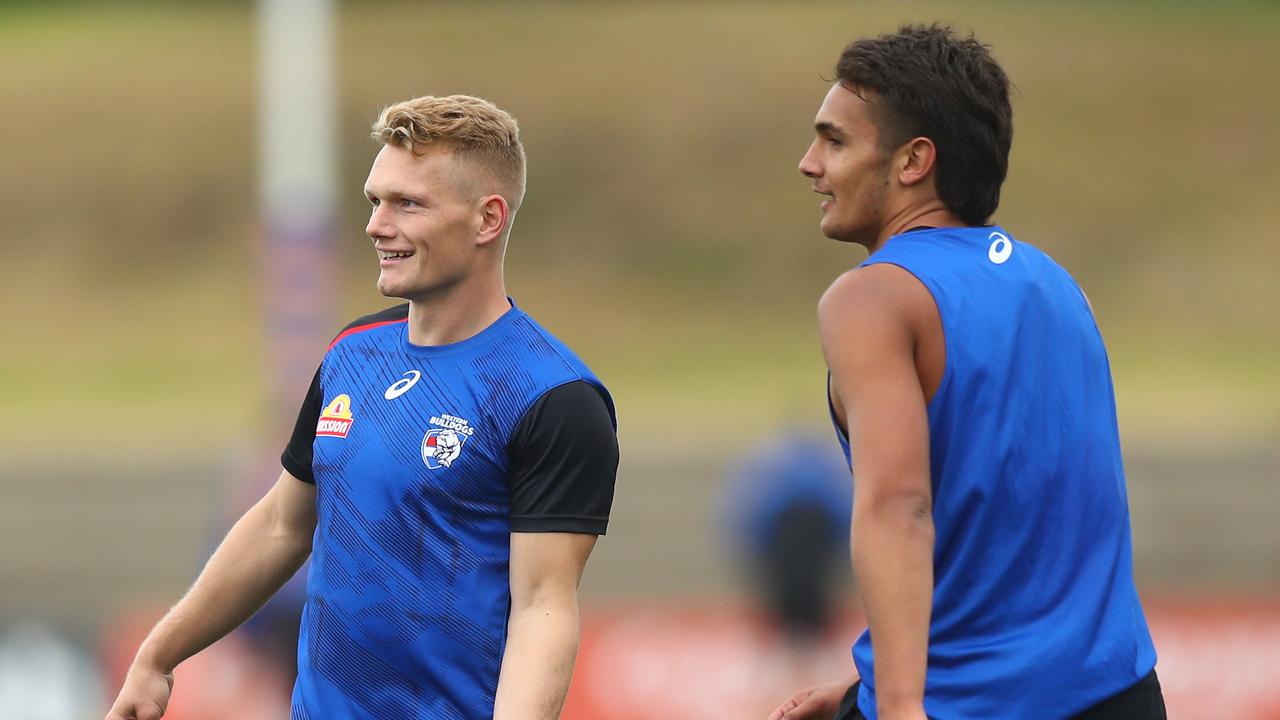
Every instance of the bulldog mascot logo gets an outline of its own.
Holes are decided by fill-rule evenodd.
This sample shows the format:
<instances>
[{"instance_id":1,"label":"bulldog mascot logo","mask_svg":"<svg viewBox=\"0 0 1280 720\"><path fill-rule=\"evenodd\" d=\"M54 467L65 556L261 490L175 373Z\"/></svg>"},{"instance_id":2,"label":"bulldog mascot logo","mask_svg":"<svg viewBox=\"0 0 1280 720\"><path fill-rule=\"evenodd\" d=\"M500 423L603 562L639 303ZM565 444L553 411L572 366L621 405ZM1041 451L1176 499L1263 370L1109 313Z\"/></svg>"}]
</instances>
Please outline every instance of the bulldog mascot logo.
<instances>
[{"instance_id":1,"label":"bulldog mascot logo","mask_svg":"<svg viewBox=\"0 0 1280 720\"><path fill-rule=\"evenodd\" d=\"M442 467L447 468L460 456L466 437L451 429L432 429L427 432L424 438L422 446L422 457L428 468L435 469Z\"/></svg>"}]
</instances>

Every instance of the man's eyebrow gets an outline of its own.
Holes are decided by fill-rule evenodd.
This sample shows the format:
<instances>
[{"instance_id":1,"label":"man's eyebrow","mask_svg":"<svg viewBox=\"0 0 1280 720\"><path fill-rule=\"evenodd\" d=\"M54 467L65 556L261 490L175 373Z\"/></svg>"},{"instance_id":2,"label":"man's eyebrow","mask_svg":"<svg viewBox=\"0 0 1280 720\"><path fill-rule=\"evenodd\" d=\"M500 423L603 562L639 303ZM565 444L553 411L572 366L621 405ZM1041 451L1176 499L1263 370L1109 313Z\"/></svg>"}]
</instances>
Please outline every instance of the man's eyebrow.
<instances>
[{"instance_id":1,"label":"man's eyebrow","mask_svg":"<svg viewBox=\"0 0 1280 720\"><path fill-rule=\"evenodd\" d=\"M834 124L828 121L820 121L815 123L815 129L817 133L825 135L837 135L841 133L840 129Z\"/></svg>"}]
</instances>

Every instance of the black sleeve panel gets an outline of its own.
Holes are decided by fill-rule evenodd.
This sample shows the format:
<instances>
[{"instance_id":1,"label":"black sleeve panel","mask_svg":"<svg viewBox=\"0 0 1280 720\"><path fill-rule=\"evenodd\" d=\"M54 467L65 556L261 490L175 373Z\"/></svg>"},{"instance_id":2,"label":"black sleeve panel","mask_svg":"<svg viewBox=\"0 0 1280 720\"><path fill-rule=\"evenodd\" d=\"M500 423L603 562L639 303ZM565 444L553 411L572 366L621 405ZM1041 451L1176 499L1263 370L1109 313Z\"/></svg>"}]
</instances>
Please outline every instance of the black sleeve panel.
<instances>
[{"instance_id":1,"label":"black sleeve panel","mask_svg":"<svg viewBox=\"0 0 1280 720\"><path fill-rule=\"evenodd\" d=\"M281 457L281 462L284 469L300 480L314 484L314 476L312 466L315 432L322 409L323 399L320 383L320 372L318 368L300 409L291 437Z\"/></svg>"},{"instance_id":2,"label":"black sleeve panel","mask_svg":"<svg viewBox=\"0 0 1280 720\"><path fill-rule=\"evenodd\" d=\"M586 381L575 381L554 388L539 398L520 421L508 447L510 462L510 523L512 532L570 532L603 535L606 531L613 498L619 455L618 443L609 408L600 390Z\"/></svg>"}]
</instances>

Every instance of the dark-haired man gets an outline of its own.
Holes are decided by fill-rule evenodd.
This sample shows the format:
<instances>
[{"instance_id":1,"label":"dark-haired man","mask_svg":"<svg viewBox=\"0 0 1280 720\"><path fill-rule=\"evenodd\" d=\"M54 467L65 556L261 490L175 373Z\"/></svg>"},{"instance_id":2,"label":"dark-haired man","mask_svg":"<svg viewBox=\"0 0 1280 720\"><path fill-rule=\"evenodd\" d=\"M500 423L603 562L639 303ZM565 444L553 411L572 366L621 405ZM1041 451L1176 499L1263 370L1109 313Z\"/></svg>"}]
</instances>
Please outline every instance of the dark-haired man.
<instances>
[{"instance_id":1,"label":"dark-haired man","mask_svg":"<svg viewBox=\"0 0 1280 720\"><path fill-rule=\"evenodd\" d=\"M832 284L819 303L820 335L829 370L828 402L855 478L852 532L853 563L870 628L853 647L856 677L801 692L776 709L770 720L821 718L923 719L1072 718L1143 720L1166 716L1154 669L1155 653L1133 582L1129 521L1110 372L1103 344L1085 296L1067 273L1044 254L988 221L997 206L1012 136L1007 77L983 44L937 26L907 26L894 34L853 42L840 57L834 82L815 117L816 137L799 165L823 199L821 231L832 239L865 245L871 256Z\"/></svg>"}]
</instances>

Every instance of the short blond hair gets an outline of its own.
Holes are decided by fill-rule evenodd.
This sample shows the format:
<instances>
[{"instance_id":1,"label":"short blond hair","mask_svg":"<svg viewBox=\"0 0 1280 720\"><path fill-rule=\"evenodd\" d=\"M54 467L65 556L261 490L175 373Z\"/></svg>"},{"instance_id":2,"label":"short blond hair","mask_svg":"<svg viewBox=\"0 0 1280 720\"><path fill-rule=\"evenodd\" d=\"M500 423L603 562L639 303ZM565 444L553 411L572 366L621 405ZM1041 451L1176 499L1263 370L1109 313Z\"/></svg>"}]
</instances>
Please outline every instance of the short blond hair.
<instances>
[{"instance_id":1,"label":"short blond hair","mask_svg":"<svg viewBox=\"0 0 1280 720\"><path fill-rule=\"evenodd\" d=\"M485 99L463 95L453 95L444 97L424 96L396 103L383 109L372 127L372 138L380 143L407 149L419 156L432 147L445 148L489 171L502 188L502 194L513 212L520 206L525 190L526 156L519 138L518 124L510 114Z\"/></svg>"}]
</instances>

